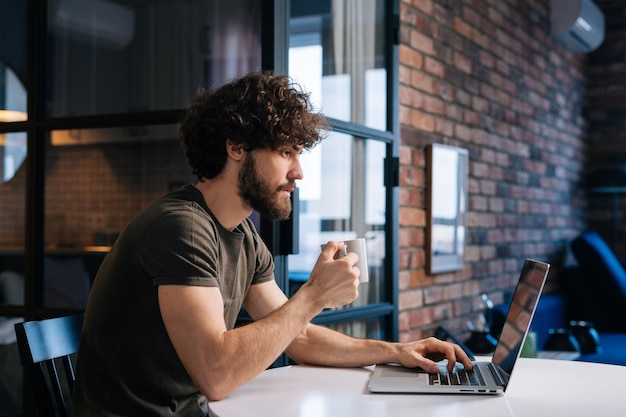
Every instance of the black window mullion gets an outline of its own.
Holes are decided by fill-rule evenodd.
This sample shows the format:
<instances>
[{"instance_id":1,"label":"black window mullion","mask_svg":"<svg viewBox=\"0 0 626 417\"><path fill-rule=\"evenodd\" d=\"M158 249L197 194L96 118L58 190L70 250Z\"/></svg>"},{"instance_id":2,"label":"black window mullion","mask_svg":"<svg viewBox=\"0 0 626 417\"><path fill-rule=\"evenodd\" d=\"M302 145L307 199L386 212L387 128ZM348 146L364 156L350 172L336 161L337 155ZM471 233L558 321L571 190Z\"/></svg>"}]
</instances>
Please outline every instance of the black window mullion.
<instances>
[{"instance_id":1,"label":"black window mullion","mask_svg":"<svg viewBox=\"0 0 626 417\"><path fill-rule=\"evenodd\" d=\"M385 50L387 75L387 128L393 139L388 143L387 157L385 165L387 210L386 211L386 252L390 258L386 262L386 269L385 273L388 278L386 282L385 293L388 300L394 307L387 320L392 340L399 340L399 317L398 313L399 291L399 216L398 212L399 204L399 159L400 137L399 109L400 105L399 90L399 32L400 28L399 7L399 0L387 0L386 5L386 46Z\"/></svg>"},{"instance_id":2,"label":"black window mullion","mask_svg":"<svg viewBox=\"0 0 626 417\"><path fill-rule=\"evenodd\" d=\"M43 271L44 191L45 149L44 132L40 124L44 114L45 102L45 74L47 5L45 0L30 0L28 11L27 94L27 147L28 157L26 161L27 165L25 231L25 300L26 318L32 318L34 310L43 304Z\"/></svg>"}]
</instances>

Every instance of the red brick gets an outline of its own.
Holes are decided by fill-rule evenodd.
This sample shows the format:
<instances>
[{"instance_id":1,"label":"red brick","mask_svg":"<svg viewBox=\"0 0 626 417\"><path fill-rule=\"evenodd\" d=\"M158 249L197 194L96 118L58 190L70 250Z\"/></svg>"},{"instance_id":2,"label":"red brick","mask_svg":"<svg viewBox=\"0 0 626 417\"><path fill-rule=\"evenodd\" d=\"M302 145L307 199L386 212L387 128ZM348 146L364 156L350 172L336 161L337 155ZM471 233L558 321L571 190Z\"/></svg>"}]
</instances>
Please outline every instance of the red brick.
<instances>
[{"instance_id":1,"label":"red brick","mask_svg":"<svg viewBox=\"0 0 626 417\"><path fill-rule=\"evenodd\" d=\"M413 289L402 292L399 297L399 303L398 308L402 311L415 308L422 307L424 303L423 298L423 289Z\"/></svg>"},{"instance_id":2,"label":"red brick","mask_svg":"<svg viewBox=\"0 0 626 417\"><path fill-rule=\"evenodd\" d=\"M432 17L434 8L433 5L433 0L411 0L410 3L416 8L423 13Z\"/></svg>"},{"instance_id":3,"label":"red brick","mask_svg":"<svg viewBox=\"0 0 626 417\"><path fill-rule=\"evenodd\" d=\"M472 74L472 63L471 59L457 52L455 52L453 56L454 56L454 66L459 70L468 74Z\"/></svg>"},{"instance_id":4,"label":"red brick","mask_svg":"<svg viewBox=\"0 0 626 417\"><path fill-rule=\"evenodd\" d=\"M417 110L410 111L410 119L411 125L421 130L430 132L434 131L435 119L433 115L422 112Z\"/></svg>"},{"instance_id":5,"label":"red brick","mask_svg":"<svg viewBox=\"0 0 626 417\"><path fill-rule=\"evenodd\" d=\"M413 208L408 208L400 208L399 219L400 226L425 226L425 212L423 209Z\"/></svg>"},{"instance_id":6,"label":"red brick","mask_svg":"<svg viewBox=\"0 0 626 417\"><path fill-rule=\"evenodd\" d=\"M420 32L416 30L411 32L410 46L416 50L421 52L427 55L433 55L434 51L433 40L429 38Z\"/></svg>"},{"instance_id":7,"label":"red brick","mask_svg":"<svg viewBox=\"0 0 626 417\"><path fill-rule=\"evenodd\" d=\"M430 74L439 78L445 78L445 73L446 69L445 65L441 62L427 55L424 59L424 71L429 74Z\"/></svg>"},{"instance_id":8,"label":"red brick","mask_svg":"<svg viewBox=\"0 0 626 417\"><path fill-rule=\"evenodd\" d=\"M423 72L419 71L413 71L411 74L411 86L420 91L430 94L435 94L435 80L429 75ZM421 95L420 93L416 91L416 94Z\"/></svg>"},{"instance_id":9,"label":"red brick","mask_svg":"<svg viewBox=\"0 0 626 417\"><path fill-rule=\"evenodd\" d=\"M419 52L414 49L410 47L405 45L401 45L399 49L399 53L400 63L414 69L422 67L423 57Z\"/></svg>"}]
</instances>

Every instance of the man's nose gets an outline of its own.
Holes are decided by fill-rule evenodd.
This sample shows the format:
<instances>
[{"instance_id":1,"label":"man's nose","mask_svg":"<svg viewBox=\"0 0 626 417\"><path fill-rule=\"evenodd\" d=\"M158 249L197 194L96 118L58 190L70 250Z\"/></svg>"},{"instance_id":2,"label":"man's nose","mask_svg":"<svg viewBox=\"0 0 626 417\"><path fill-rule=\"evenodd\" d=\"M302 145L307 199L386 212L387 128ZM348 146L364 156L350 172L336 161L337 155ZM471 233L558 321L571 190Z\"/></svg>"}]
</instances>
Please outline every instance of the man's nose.
<instances>
[{"instance_id":1,"label":"man's nose","mask_svg":"<svg viewBox=\"0 0 626 417\"><path fill-rule=\"evenodd\" d=\"M289 179L298 180L300 180L304 178L304 174L302 168L299 158L296 158L294 163L288 175L289 175Z\"/></svg>"}]
</instances>

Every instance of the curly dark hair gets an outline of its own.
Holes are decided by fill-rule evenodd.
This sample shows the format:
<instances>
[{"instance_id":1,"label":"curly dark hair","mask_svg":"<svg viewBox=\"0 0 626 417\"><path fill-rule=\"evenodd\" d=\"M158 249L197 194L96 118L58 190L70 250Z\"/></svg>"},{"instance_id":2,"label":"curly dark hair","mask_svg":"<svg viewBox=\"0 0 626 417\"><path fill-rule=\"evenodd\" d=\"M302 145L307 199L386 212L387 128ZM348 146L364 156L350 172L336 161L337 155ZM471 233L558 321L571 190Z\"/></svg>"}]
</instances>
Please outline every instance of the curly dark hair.
<instances>
[{"instance_id":1,"label":"curly dark hair","mask_svg":"<svg viewBox=\"0 0 626 417\"><path fill-rule=\"evenodd\" d=\"M270 72L255 72L233 81L211 92L202 88L192 101L189 109L182 119L179 128L181 143L194 175L199 179L216 177L223 169L226 159L226 143L228 139L237 144L242 144L246 151L257 149L274 149L286 145L300 145L307 149L312 148L322 140L329 128L324 115L313 110L308 93L306 93L286 75L276 75Z\"/></svg>"}]
</instances>

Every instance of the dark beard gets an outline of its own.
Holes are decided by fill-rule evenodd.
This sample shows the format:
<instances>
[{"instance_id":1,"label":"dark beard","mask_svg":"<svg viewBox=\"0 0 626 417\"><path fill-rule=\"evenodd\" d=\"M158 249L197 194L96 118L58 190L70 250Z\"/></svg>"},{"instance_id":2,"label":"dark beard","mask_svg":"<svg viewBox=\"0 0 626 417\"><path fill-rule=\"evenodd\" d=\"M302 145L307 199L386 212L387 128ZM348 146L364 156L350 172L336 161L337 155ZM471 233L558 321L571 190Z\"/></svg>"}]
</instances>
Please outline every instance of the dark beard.
<instances>
[{"instance_id":1,"label":"dark beard","mask_svg":"<svg viewBox=\"0 0 626 417\"><path fill-rule=\"evenodd\" d=\"M259 178L256 169L254 159L251 153L248 153L239 175L239 189L240 195L245 204L256 210L263 216L271 220L284 220L288 219L291 212L291 201L287 200L285 204L281 204L277 199L277 195L280 190L292 184L286 184L280 187L276 190L273 190Z\"/></svg>"}]
</instances>

